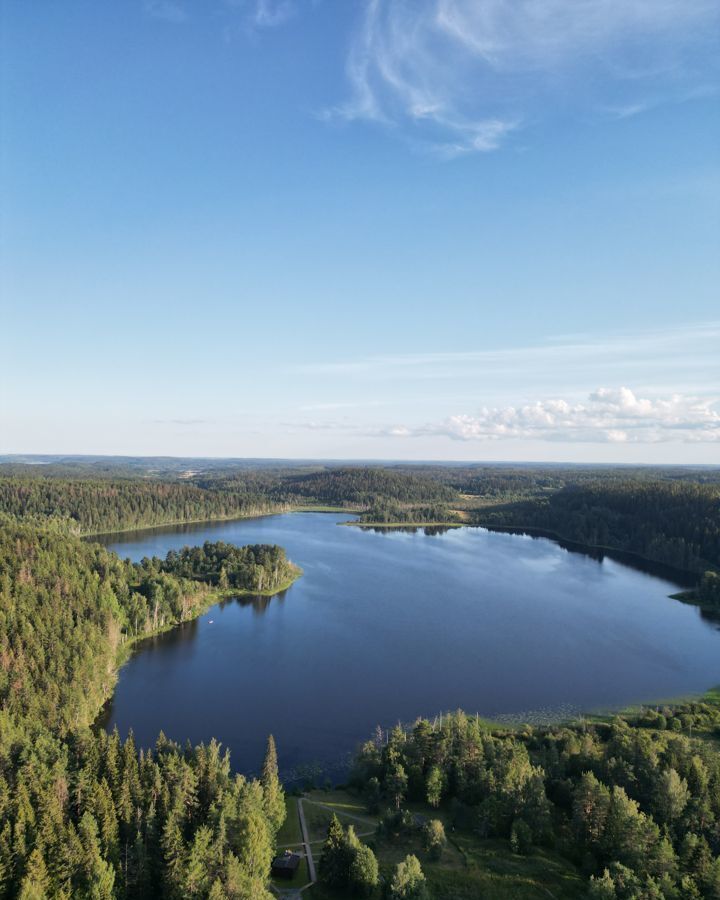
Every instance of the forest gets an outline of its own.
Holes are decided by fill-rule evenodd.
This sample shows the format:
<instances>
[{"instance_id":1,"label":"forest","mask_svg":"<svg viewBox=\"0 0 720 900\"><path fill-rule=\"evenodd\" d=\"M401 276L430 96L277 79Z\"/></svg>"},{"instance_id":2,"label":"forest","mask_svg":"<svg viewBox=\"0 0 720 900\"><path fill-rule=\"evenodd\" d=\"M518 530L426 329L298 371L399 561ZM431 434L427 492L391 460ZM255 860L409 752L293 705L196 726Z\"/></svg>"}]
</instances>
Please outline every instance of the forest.
<instances>
[{"instance_id":1,"label":"forest","mask_svg":"<svg viewBox=\"0 0 720 900\"><path fill-rule=\"evenodd\" d=\"M271 897L265 886L276 833L286 815L274 744L270 740L262 778L253 781L231 773L229 754L214 742L197 748L181 747L160 736L154 751L138 751L131 737L125 741L89 727L114 687L120 650L135 639L188 620L204 609L213 597L202 566L185 565L181 576L155 559L132 565L99 546L65 534L14 523L0 528L0 896L30 898L196 897L239 898ZM279 547L255 547L234 553L230 571L247 588L270 584L289 565Z\"/></svg>"},{"instance_id":2,"label":"forest","mask_svg":"<svg viewBox=\"0 0 720 900\"><path fill-rule=\"evenodd\" d=\"M507 841L513 853L522 859L541 846L563 854L588 879L586 896L592 900L690 900L720 897L720 757L715 742L720 735L720 706L715 702L696 701L670 708L574 726L502 731L459 711L431 721L419 720L410 728L395 727L386 737L380 731L358 754L350 781L371 812L381 816L376 839L408 846L416 833L430 860L449 840L461 841L464 834ZM452 896L470 897L457 878ZM694 729L701 739L689 738Z\"/></svg>"},{"instance_id":3,"label":"forest","mask_svg":"<svg viewBox=\"0 0 720 900\"><path fill-rule=\"evenodd\" d=\"M720 485L684 481L615 479L609 481L597 480L567 485L544 498L502 504L476 511L472 519L487 525L532 527L583 544L627 551L680 570L700 574L707 570L720 567Z\"/></svg>"},{"instance_id":4,"label":"forest","mask_svg":"<svg viewBox=\"0 0 720 900\"><path fill-rule=\"evenodd\" d=\"M85 480L43 476L39 477L0 477L0 513L46 525L50 523L73 533L86 535L181 522L251 516L283 511L285 507L266 496L252 491L251 486L245 482L234 484L232 489L211 490L183 481L151 481L124 479Z\"/></svg>"}]
</instances>

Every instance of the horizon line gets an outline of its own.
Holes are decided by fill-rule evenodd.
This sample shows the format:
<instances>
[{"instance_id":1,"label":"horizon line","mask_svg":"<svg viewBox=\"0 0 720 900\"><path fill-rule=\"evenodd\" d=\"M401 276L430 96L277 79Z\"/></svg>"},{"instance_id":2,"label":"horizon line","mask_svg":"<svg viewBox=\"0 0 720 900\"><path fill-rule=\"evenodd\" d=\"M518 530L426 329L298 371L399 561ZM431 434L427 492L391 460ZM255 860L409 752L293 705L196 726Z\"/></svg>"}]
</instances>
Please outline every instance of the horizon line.
<instances>
[{"instance_id":1,"label":"horizon line","mask_svg":"<svg viewBox=\"0 0 720 900\"><path fill-rule=\"evenodd\" d=\"M365 457L304 457L220 456L177 456L166 454L67 453L11 452L0 454L0 466L25 459L74 460L170 460L188 462L214 461L242 463L254 462L277 463L351 463L371 465L382 465L386 464L416 466L430 465L449 466L507 465L512 466L559 466L605 468L675 468L720 469L720 463L695 463L611 462L605 461L521 460L483 459L470 460L428 459L415 460L399 458Z\"/></svg>"}]
</instances>

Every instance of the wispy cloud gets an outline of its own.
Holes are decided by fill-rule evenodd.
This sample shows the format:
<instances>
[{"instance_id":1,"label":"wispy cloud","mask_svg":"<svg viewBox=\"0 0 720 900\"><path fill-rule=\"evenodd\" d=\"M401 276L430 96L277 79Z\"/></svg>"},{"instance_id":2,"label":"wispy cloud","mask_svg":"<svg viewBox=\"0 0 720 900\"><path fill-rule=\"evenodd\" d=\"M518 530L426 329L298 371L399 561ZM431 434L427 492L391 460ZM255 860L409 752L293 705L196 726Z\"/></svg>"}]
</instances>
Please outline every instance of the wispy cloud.
<instances>
[{"instance_id":1,"label":"wispy cloud","mask_svg":"<svg viewBox=\"0 0 720 900\"><path fill-rule=\"evenodd\" d=\"M720 22L720 10L715 0L482 0L366 0L362 21L346 60L351 97L328 111L328 115L350 120L363 119L397 126L413 140L446 157L494 150L513 132L537 115L538 102L567 105L572 95L583 110L612 111L614 115L635 115L668 99L691 98L696 87L718 73L712 46L713 27Z\"/></svg>"},{"instance_id":2,"label":"wispy cloud","mask_svg":"<svg viewBox=\"0 0 720 900\"><path fill-rule=\"evenodd\" d=\"M361 379L369 381L463 379L473 376L492 376L493 380L519 373L525 381L534 382L548 373L559 372L565 384L578 372L593 373L597 370L606 373L615 369L662 372L677 386L684 377L711 388L712 378L720 391L720 356L717 351L720 340L720 322L705 322L672 328L589 336L577 335L559 336L538 344L494 349L369 356L357 359L311 363L298 367L299 372L341 378Z\"/></svg>"},{"instance_id":3,"label":"wispy cloud","mask_svg":"<svg viewBox=\"0 0 720 900\"><path fill-rule=\"evenodd\" d=\"M425 437L438 434L458 441L539 440L561 442L638 443L681 442L689 443L720 442L720 398L701 398L676 394L666 397L643 398L627 387L616 389L600 388L578 404L564 399L541 400L522 405L497 408L483 408L473 414L452 415L440 423L417 426L392 426L384 431L388 437Z\"/></svg>"},{"instance_id":4,"label":"wispy cloud","mask_svg":"<svg viewBox=\"0 0 720 900\"><path fill-rule=\"evenodd\" d=\"M144 7L146 13L151 17L175 24L181 24L188 21L189 16L187 10L183 4L174 0L145 0Z\"/></svg>"},{"instance_id":5,"label":"wispy cloud","mask_svg":"<svg viewBox=\"0 0 720 900\"><path fill-rule=\"evenodd\" d=\"M277 28L284 25L296 16L300 0L202 0L202 4L197 3L193 4L192 0L143 0L143 8L150 17L174 24L180 24L190 21L190 10L194 11L198 18L209 14L215 16L224 11L227 15L225 30L226 37L239 32L249 34L262 30Z\"/></svg>"},{"instance_id":6,"label":"wispy cloud","mask_svg":"<svg viewBox=\"0 0 720 900\"><path fill-rule=\"evenodd\" d=\"M251 20L255 27L260 28L274 28L283 25L293 17L297 12L297 8L293 0L256 0L250 14Z\"/></svg>"}]
</instances>

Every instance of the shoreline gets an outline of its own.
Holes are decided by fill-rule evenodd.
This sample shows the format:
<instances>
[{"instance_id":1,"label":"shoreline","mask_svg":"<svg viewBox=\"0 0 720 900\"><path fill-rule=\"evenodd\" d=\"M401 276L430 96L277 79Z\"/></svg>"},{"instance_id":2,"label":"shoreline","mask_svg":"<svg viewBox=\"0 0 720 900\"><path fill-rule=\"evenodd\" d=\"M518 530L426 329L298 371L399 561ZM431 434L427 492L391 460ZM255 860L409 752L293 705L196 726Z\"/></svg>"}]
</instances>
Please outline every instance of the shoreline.
<instances>
[{"instance_id":1,"label":"shoreline","mask_svg":"<svg viewBox=\"0 0 720 900\"><path fill-rule=\"evenodd\" d=\"M360 515L361 511L329 506L292 506L288 507L282 507L275 510L237 515L195 519L183 519L147 525L135 525L107 531L80 532L74 535L84 540L99 537L106 537L116 535L122 535L133 532L141 532L187 525L197 525L221 523L263 518L300 512L337 513L352 515Z\"/></svg>"},{"instance_id":2,"label":"shoreline","mask_svg":"<svg viewBox=\"0 0 720 900\"><path fill-rule=\"evenodd\" d=\"M693 606L704 612L710 613L714 613L720 616L720 606L717 606L703 602L698 598L696 589L690 589L669 595L672 599L677 600L687 605Z\"/></svg>"},{"instance_id":3,"label":"shoreline","mask_svg":"<svg viewBox=\"0 0 720 900\"><path fill-rule=\"evenodd\" d=\"M447 528L476 527L463 522L453 522L435 521L417 522L413 521L401 522L378 522L356 521L347 521L349 522L336 523L342 526L349 526L361 528L397 529L406 528L440 527Z\"/></svg>"},{"instance_id":4,"label":"shoreline","mask_svg":"<svg viewBox=\"0 0 720 900\"><path fill-rule=\"evenodd\" d=\"M149 633L128 638L116 649L112 690L105 699L89 724L89 728L104 727L101 720L113 698L121 670L145 641L149 641L195 621L215 606L227 600L243 597L273 597L286 591L305 574L302 568L293 564L295 569L294 576L275 588L263 590L231 589L222 590L212 589L205 594L205 602L200 604L190 617L182 621L167 624Z\"/></svg>"},{"instance_id":5,"label":"shoreline","mask_svg":"<svg viewBox=\"0 0 720 900\"><path fill-rule=\"evenodd\" d=\"M441 520L424 522L409 521L405 522L374 522L354 520L335 523L343 527L390 529L435 527L433 528L483 528L491 532L502 533L520 532L571 545L576 547L623 555L655 566L659 566L686 578L700 578L702 573L677 567L637 552L607 545L583 543L553 530L535 526L517 524L509 525L498 525L480 522L446 521ZM361 516L362 510L330 506L299 505L281 508L271 511L229 516L188 520L179 520L151 525L133 526L117 530L79 533L78 537L84 539L148 531L185 525L198 525L250 520L295 513L332 513ZM672 595L674 599L683 599L677 595ZM685 593L692 592L689 586Z\"/></svg>"},{"instance_id":6,"label":"shoreline","mask_svg":"<svg viewBox=\"0 0 720 900\"><path fill-rule=\"evenodd\" d=\"M579 549L596 550L631 558L665 569L687 579L700 579L701 573L677 567L633 551L607 545L584 543L568 537L549 529L544 529L538 526L514 525L500 525L478 522L437 521L427 522L377 522L356 521L339 523L339 525L366 528L390 529L435 527L452 528L483 528L489 532L514 534L521 533L548 539L557 543L571 545ZM678 596L672 595L674 599L682 599ZM691 593L692 589L688 588L687 593Z\"/></svg>"},{"instance_id":7,"label":"shoreline","mask_svg":"<svg viewBox=\"0 0 720 900\"><path fill-rule=\"evenodd\" d=\"M127 639L121 646L122 650L132 648L132 646L145 640L151 639L196 620L207 612L214 606L224 601L242 597L273 597L288 590L291 586L303 576L304 572L299 566L295 566L296 570L294 576L275 588L260 590L238 589L229 588L221 590L217 588L209 588L205 596L205 602L188 618L182 621L171 623L149 633Z\"/></svg>"}]
</instances>

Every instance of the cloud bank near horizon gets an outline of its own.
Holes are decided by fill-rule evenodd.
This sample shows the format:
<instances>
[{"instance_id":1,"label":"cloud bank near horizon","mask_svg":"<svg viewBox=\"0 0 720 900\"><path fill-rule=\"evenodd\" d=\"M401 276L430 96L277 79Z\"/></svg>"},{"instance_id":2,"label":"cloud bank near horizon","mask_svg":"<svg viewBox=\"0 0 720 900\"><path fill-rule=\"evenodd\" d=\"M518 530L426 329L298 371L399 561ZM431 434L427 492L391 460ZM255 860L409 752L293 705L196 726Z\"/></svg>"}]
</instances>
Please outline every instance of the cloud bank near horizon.
<instances>
[{"instance_id":1,"label":"cloud bank near horizon","mask_svg":"<svg viewBox=\"0 0 720 900\"><path fill-rule=\"evenodd\" d=\"M540 400L524 405L481 409L473 415L452 415L440 423L411 427L399 425L388 428L384 433L390 437L420 437L439 435L458 441L536 440L556 442L608 443L657 443L662 442L707 443L720 442L720 397L702 398L676 394L667 397L641 398L626 386L616 389L600 388L589 395L585 401L575 404L563 399Z\"/></svg>"}]
</instances>

